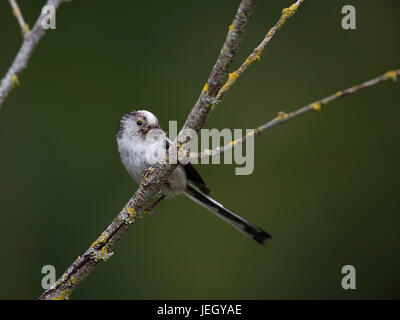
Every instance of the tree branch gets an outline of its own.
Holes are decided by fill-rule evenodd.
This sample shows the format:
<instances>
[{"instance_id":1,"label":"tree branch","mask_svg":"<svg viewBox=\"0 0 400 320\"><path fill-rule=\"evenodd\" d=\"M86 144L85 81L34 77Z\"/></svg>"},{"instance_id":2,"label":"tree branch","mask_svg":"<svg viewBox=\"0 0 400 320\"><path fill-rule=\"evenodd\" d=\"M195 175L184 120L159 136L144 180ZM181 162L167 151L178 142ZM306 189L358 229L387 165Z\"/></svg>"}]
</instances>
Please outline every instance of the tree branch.
<instances>
[{"instance_id":1,"label":"tree branch","mask_svg":"<svg viewBox=\"0 0 400 320\"><path fill-rule=\"evenodd\" d=\"M105 261L112 255L111 251L124 233L135 223L142 218L145 206L160 189L164 181L177 165L159 163L155 168L146 173L141 182L138 189L122 210L107 228L87 250L84 254L76 259L73 263L55 283L38 298L41 299L68 299L71 293L94 269L100 261ZM230 26L227 36L219 56L207 81L206 85L191 112L185 124L185 128L190 128L198 130L202 127L210 111L207 107L209 99L217 94L224 80L227 76L229 70L239 48L241 38L247 25L249 20L253 13L258 0L242 0L233 22ZM177 142L175 139L170 148L176 148Z\"/></svg>"},{"instance_id":2,"label":"tree branch","mask_svg":"<svg viewBox=\"0 0 400 320\"><path fill-rule=\"evenodd\" d=\"M220 52L219 56L209 77L195 105L192 109L183 127L186 129L190 128L197 131L202 128L210 113L211 109L210 107L223 84L233 63L240 45L240 42L244 34L245 29L253 13L258 0L243 0L241 3L232 23L229 28L225 42Z\"/></svg>"},{"instance_id":3,"label":"tree branch","mask_svg":"<svg viewBox=\"0 0 400 320\"><path fill-rule=\"evenodd\" d=\"M267 33L261 43L257 46L246 60L242 64L237 70L229 74L228 80L226 82L219 91L210 109L215 109L216 105L220 102L225 94L231 87L246 69L253 63L261 58L261 55L264 49L267 45L278 32L288 19L294 15L299 7L303 2L305 0L298 0L288 8L282 9L282 15L276 23Z\"/></svg>"},{"instance_id":4,"label":"tree branch","mask_svg":"<svg viewBox=\"0 0 400 320\"><path fill-rule=\"evenodd\" d=\"M33 51L42 37L45 33L45 31L41 25L42 19L44 15L41 13L34 26L32 31L25 33L24 40L21 47L18 52L11 66L2 80L0 86L0 108L8 94L15 86L19 84L18 76L23 69L26 68L28 60L31 56ZM17 17L20 24L23 29L22 22L24 23L23 25L26 26L19 9L15 1L10 0L11 5L13 6L14 12ZM56 10L63 0L48 0L46 5L52 5ZM13 5L14 3L18 9L18 13L17 14Z\"/></svg>"},{"instance_id":5,"label":"tree branch","mask_svg":"<svg viewBox=\"0 0 400 320\"><path fill-rule=\"evenodd\" d=\"M16 1L17 0L9 0L11 6L13 10L13 13L17 19L18 22L21 28L22 34L25 35L29 32L29 25L26 24L22 14Z\"/></svg>"},{"instance_id":6,"label":"tree branch","mask_svg":"<svg viewBox=\"0 0 400 320\"><path fill-rule=\"evenodd\" d=\"M396 81L398 76L400 76L400 69L389 71L375 78L349 88L337 92L329 96L306 105L290 113L280 112L277 117L247 133L248 134L239 139L234 140L228 144L211 150L205 150L199 153L193 153L187 154L190 161L208 157L216 157L244 143L249 138L260 135L262 133L280 124L311 111L321 111L322 106L339 99L359 92L365 89L373 87L385 81L390 80Z\"/></svg>"}]
</instances>

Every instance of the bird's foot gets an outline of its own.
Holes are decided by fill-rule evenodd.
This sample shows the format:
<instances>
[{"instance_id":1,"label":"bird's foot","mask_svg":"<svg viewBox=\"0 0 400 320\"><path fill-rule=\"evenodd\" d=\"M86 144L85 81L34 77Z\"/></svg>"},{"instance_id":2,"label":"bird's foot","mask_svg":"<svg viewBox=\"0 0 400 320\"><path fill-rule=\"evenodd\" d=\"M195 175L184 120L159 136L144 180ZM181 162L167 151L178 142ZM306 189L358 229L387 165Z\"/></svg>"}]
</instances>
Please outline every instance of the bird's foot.
<instances>
[{"instance_id":1,"label":"bird's foot","mask_svg":"<svg viewBox=\"0 0 400 320\"><path fill-rule=\"evenodd\" d=\"M155 168L151 167L147 168L149 169L144 169L142 173L142 180L146 181L151 175L155 170Z\"/></svg>"}]
</instances>

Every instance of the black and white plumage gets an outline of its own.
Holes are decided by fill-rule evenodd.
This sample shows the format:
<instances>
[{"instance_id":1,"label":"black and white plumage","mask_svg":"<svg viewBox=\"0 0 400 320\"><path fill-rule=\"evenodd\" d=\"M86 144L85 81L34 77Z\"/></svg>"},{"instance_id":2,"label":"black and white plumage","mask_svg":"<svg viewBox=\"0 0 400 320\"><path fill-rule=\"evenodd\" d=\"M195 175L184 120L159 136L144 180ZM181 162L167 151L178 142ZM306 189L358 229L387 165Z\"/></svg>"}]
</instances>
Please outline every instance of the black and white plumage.
<instances>
[{"instance_id":1,"label":"black and white plumage","mask_svg":"<svg viewBox=\"0 0 400 320\"><path fill-rule=\"evenodd\" d=\"M150 112L145 110L138 110L127 114L121 118L118 130L117 137L118 149L120 153L121 159L127 170L134 180L139 184L143 171L153 166L154 163L149 162L149 154L156 156L159 151L165 151L168 147L170 142L164 131L162 131L156 116ZM192 164L180 164L175 168L167 179L161 191L163 196L159 200L165 197L169 197L181 194L185 194L189 198L198 203L221 218L246 235L252 238L262 244L271 237L268 233L229 210L210 197L210 190ZM147 133L157 131L157 134L150 138Z\"/></svg>"}]
</instances>

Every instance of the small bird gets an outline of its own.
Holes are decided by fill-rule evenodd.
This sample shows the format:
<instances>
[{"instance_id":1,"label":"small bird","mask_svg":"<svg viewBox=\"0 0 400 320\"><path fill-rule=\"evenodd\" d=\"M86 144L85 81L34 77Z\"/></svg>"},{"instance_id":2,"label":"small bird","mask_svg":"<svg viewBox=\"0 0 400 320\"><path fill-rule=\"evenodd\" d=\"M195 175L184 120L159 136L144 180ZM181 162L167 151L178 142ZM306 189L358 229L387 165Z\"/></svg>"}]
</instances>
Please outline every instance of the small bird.
<instances>
[{"instance_id":1,"label":"small bird","mask_svg":"<svg viewBox=\"0 0 400 320\"><path fill-rule=\"evenodd\" d=\"M116 139L122 162L133 179L139 184L143 173L153 166L150 162L146 153L150 152L165 151L171 143L166 134L161 128L157 117L151 112L144 110L135 111L135 110L121 117ZM177 195L183 194L204 207L221 218L246 235L252 238L260 244L264 244L267 239L271 238L270 234L231 211L227 209L209 196L211 192L200 175L190 162L187 164L179 164L168 177L161 190L160 196L148 210L154 211L154 207L163 199ZM148 138L148 133L155 129L162 134L153 139Z\"/></svg>"}]
</instances>

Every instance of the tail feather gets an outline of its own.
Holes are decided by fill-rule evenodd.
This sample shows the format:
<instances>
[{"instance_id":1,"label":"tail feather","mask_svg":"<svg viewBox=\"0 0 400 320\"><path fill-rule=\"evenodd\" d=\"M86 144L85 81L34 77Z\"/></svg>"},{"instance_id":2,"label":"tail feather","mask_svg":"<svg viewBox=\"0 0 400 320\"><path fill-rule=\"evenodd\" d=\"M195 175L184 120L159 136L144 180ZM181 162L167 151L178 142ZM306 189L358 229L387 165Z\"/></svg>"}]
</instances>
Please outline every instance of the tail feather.
<instances>
[{"instance_id":1,"label":"tail feather","mask_svg":"<svg viewBox=\"0 0 400 320\"><path fill-rule=\"evenodd\" d=\"M196 187L189 182L188 188L185 193L186 196L198 203L221 218L226 221L241 232L247 236L252 238L260 244L264 244L267 239L271 238L270 234L231 211L223 207L224 206L202 192Z\"/></svg>"}]
</instances>

